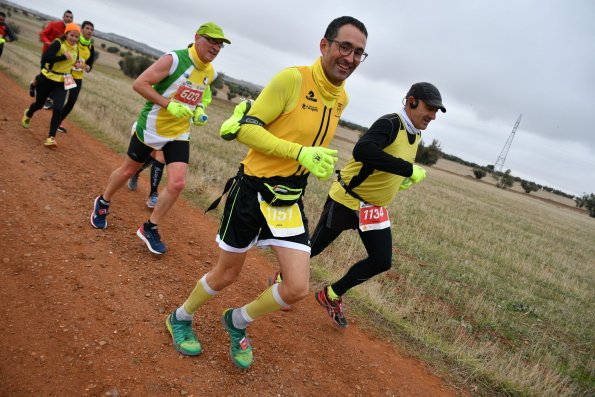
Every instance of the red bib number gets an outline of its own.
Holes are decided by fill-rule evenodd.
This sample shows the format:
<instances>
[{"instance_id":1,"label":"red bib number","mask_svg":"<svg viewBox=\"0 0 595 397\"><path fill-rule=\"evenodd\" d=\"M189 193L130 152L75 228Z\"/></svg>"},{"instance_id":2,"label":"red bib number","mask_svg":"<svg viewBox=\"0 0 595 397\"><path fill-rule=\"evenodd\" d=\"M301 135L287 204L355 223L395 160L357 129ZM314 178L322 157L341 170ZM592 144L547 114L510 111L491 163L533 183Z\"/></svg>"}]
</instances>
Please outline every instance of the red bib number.
<instances>
[{"instance_id":1,"label":"red bib number","mask_svg":"<svg viewBox=\"0 0 595 397\"><path fill-rule=\"evenodd\" d=\"M180 85L173 99L177 101L188 105L194 108L202 101L204 90L200 89L193 88L186 85Z\"/></svg>"},{"instance_id":2,"label":"red bib number","mask_svg":"<svg viewBox=\"0 0 595 397\"><path fill-rule=\"evenodd\" d=\"M388 212L388 210L384 207L361 202L360 204L359 221L359 228L363 231L384 229L390 227L390 222Z\"/></svg>"}]
</instances>

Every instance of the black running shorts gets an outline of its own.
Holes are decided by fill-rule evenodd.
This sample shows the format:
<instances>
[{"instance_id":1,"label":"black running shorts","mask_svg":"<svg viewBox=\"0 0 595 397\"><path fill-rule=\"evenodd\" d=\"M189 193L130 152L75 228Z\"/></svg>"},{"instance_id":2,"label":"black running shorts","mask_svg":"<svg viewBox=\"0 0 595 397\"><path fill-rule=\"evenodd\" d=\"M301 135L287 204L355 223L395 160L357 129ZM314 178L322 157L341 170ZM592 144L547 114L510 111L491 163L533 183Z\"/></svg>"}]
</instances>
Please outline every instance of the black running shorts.
<instances>
[{"instance_id":1,"label":"black running shorts","mask_svg":"<svg viewBox=\"0 0 595 397\"><path fill-rule=\"evenodd\" d=\"M297 203L299 207L303 221L305 232L296 236L286 237L277 237L273 236L260 209L255 182L247 180L245 176L241 176L236 180L227 197L223 214L220 224L217 239L219 245L223 250L233 252L246 252L253 246L280 246L310 252L310 247L308 227L308 223L301 198Z\"/></svg>"},{"instance_id":2,"label":"black running shorts","mask_svg":"<svg viewBox=\"0 0 595 397\"><path fill-rule=\"evenodd\" d=\"M189 141L170 141L164 145L162 149L166 164L177 162L189 163ZM127 153L130 158L135 161L143 164L150 155L154 150L154 149L140 141L135 132L133 132L130 141Z\"/></svg>"}]
</instances>

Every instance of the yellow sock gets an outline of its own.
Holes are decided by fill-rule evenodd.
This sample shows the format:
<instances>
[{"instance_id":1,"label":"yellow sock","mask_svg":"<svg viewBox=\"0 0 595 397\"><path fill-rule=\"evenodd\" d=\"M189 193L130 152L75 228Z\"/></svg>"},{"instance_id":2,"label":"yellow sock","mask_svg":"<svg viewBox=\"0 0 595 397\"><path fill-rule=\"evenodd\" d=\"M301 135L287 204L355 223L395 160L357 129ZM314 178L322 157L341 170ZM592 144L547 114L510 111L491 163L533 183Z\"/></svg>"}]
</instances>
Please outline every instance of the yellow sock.
<instances>
[{"instance_id":1,"label":"yellow sock","mask_svg":"<svg viewBox=\"0 0 595 397\"><path fill-rule=\"evenodd\" d=\"M327 288L327 294L329 298L333 300L337 300L340 299L340 296L336 294L330 285Z\"/></svg>"},{"instance_id":2,"label":"yellow sock","mask_svg":"<svg viewBox=\"0 0 595 397\"><path fill-rule=\"evenodd\" d=\"M267 314L280 309L287 304L283 301L278 292L279 284L274 284L263 292L258 298L248 304L244 307L247 315L253 320L260 316Z\"/></svg>"},{"instance_id":3,"label":"yellow sock","mask_svg":"<svg viewBox=\"0 0 595 397\"><path fill-rule=\"evenodd\" d=\"M183 305L184 309L190 314L192 314L202 305L215 296L217 292L210 288L206 280L206 273L197 283L195 287Z\"/></svg>"}]
</instances>

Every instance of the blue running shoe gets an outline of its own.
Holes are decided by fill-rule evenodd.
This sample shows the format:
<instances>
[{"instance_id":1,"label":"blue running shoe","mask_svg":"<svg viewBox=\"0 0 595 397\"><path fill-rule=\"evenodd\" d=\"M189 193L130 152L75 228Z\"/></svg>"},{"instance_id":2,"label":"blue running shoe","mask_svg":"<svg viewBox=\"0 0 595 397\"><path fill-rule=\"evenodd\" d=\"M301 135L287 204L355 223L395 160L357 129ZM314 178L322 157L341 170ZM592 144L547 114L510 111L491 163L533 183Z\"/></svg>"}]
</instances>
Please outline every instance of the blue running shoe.
<instances>
[{"instance_id":1,"label":"blue running shoe","mask_svg":"<svg viewBox=\"0 0 595 397\"><path fill-rule=\"evenodd\" d=\"M156 204L157 205L158 198L158 194L157 192L153 192L149 197L146 203L147 207L150 208L155 208Z\"/></svg>"},{"instance_id":2,"label":"blue running shoe","mask_svg":"<svg viewBox=\"0 0 595 397\"><path fill-rule=\"evenodd\" d=\"M167 250L165 244L161 240L157 227L156 225L152 228L147 228L145 223L138 229L136 233L139 238L144 241L150 251L155 254L164 254Z\"/></svg>"},{"instance_id":3,"label":"blue running shoe","mask_svg":"<svg viewBox=\"0 0 595 397\"><path fill-rule=\"evenodd\" d=\"M234 326L232 320L232 313L233 309L226 309L223 313L221 320L223 326L229 335L230 341L230 358L233 364L242 369L247 369L253 364L253 357L252 348L250 342L247 338L245 329L239 329Z\"/></svg>"},{"instance_id":4,"label":"blue running shoe","mask_svg":"<svg viewBox=\"0 0 595 397\"><path fill-rule=\"evenodd\" d=\"M94 228L101 229L107 229L107 216L109 213L109 205L102 204L99 200L101 196L97 196L94 203L94 208L91 215L91 223Z\"/></svg>"}]
</instances>

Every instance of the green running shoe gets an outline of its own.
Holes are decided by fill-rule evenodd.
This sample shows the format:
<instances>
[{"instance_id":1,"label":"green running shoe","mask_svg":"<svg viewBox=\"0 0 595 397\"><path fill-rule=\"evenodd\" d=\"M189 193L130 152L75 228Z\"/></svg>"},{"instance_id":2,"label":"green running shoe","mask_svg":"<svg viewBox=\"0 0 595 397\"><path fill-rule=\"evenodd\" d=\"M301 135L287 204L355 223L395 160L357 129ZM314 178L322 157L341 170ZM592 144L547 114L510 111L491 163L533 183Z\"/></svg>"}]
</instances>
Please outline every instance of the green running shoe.
<instances>
[{"instance_id":1,"label":"green running shoe","mask_svg":"<svg viewBox=\"0 0 595 397\"><path fill-rule=\"evenodd\" d=\"M252 348L250 342L247 338L245 329L238 329L233 326L232 317L232 313L233 309L226 309L221 317L221 321L230 338L230 358L234 365L242 369L249 368L253 362L253 357Z\"/></svg>"},{"instance_id":2,"label":"green running shoe","mask_svg":"<svg viewBox=\"0 0 595 397\"><path fill-rule=\"evenodd\" d=\"M30 128L30 124L31 118L27 116L27 111L28 113L29 109L26 109L23 114L22 120L21 120L23 128Z\"/></svg>"},{"instance_id":3,"label":"green running shoe","mask_svg":"<svg viewBox=\"0 0 595 397\"><path fill-rule=\"evenodd\" d=\"M196 335L192 329L192 321L181 321L176 319L175 310L165 319L166 326L172 337L174 348L182 354L189 356L196 356L202 354L202 347Z\"/></svg>"}]
</instances>

